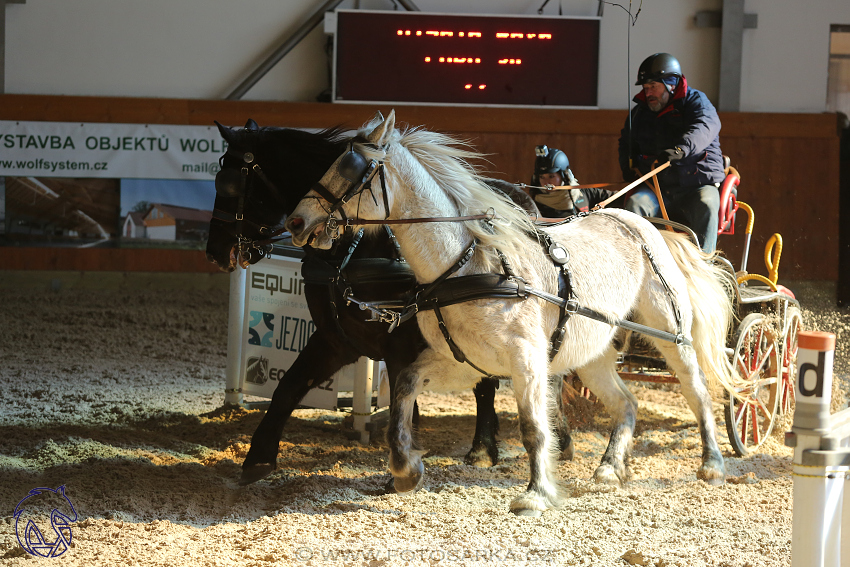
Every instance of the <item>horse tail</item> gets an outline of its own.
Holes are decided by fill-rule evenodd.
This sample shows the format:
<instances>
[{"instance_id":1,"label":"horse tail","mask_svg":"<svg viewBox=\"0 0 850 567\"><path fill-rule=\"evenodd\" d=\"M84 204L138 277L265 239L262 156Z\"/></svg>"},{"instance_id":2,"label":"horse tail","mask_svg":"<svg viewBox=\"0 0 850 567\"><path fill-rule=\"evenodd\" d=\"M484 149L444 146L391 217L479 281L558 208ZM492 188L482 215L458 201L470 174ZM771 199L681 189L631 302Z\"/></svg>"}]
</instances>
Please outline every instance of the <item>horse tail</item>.
<instances>
[{"instance_id":1,"label":"horse tail","mask_svg":"<svg viewBox=\"0 0 850 567\"><path fill-rule=\"evenodd\" d=\"M665 230L660 230L673 257L686 279L693 315L692 340L700 367L705 374L709 388L715 391L718 384L723 386L727 391L734 392L735 373L725 349L727 336L734 319L734 276L717 259L719 252L709 254L702 251L685 235Z\"/></svg>"}]
</instances>

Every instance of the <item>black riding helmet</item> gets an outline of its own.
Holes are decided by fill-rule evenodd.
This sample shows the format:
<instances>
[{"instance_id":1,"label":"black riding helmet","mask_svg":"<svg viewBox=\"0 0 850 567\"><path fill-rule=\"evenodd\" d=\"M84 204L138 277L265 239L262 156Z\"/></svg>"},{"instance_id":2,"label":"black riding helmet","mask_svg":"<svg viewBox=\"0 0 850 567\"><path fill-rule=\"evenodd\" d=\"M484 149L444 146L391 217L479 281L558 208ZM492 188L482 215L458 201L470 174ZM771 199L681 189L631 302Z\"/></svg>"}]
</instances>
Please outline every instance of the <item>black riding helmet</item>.
<instances>
[{"instance_id":1,"label":"black riding helmet","mask_svg":"<svg viewBox=\"0 0 850 567\"><path fill-rule=\"evenodd\" d=\"M531 185L535 187L540 185L540 175L555 173L560 173L563 185L574 185L578 183L571 171L568 157L564 152L558 149L540 145L535 148L536 157ZM559 217L581 211L586 212L589 208L589 203L583 191L578 188L559 195L547 195L536 189L533 196L541 212L545 216Z\"/></svg>"},{"instance_id":2,"label":"black riding helmet","mask_svg":"<svg viewBox=\"0 0 850 567\"><path fill-rule=\"evenodd\" d=\"M663 78L674 77L681 80L682 74L680 65L677 59L668 53L656 53L646 58L641 64L638 71L637 80L635 84L639 86L647 83L653 81L661 82Z\"/></svg>"},{"instance_id":3,"label":"black riding helmet","mask_svg":"<svg viewBox=\"0 0 850 567\"><path fill-rule=\"evenodd\" d=\"M570 168L569 160L564 152L555 148L549 149L547 146L543 145L535 148L536 157L534 167L534 175L536 179L540 174L553 173L563 173Z\"/></svg>"}]
</instances>

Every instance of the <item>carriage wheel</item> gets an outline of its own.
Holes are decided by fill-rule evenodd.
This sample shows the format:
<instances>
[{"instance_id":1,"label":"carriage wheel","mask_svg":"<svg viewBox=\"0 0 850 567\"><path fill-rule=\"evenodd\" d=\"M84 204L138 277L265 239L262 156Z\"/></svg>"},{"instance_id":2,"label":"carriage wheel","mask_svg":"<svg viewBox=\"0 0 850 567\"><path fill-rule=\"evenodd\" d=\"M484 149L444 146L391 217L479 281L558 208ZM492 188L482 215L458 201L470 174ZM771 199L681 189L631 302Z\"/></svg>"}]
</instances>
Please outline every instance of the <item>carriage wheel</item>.
<instances>
[{"instance_id":1,"label":"carriage wheel","mask_svg":"<svg viewBox=\"0 0 850 567\"><path fill-rule=\"evenodd\" d=\"M795 307L789 307L787 313L788 322L783 339L782 360L782 377L780 390L779 415L785 415L790 411L795 399L795 388L797 368L798 332L802 329L802 318L800 310Z\"/></svg>"},{"instance_id":2,"label":"carriage wheel","mask_svg":"<svg viewBox=\"0 0 850 567\"><path fill-rule=\"evenodd\" d=\"M735 389L739 397L730 395L725 409L726 425L729 440L736 454L744 457L759 447L768 437L773 427L779 402L779 355L774 334L763 314L754 312L744 318L737 330L733 366L743 384Z\"/></svg>"}]
</instances>

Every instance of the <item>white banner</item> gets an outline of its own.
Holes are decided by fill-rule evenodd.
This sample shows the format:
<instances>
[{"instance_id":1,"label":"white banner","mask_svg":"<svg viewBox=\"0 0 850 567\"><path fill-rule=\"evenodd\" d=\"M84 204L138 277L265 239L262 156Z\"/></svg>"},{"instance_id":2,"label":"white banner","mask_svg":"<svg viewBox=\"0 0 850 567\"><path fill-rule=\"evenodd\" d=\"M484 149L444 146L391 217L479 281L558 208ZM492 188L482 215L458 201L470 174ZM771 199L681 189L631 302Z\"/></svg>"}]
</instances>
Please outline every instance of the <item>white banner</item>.
<instances>
[{"instance_id":1,"label":"white banner","mask_svg":"<svg viewBox=\"0 0 850 567\"><path fill-rule=\"evenodd\" d=\"M0 176L27 177L114 178L213 180L219 168L219 159L227 146L214 125L202 126L143 124L0 121Z\"/></svg>"}]
</instances>

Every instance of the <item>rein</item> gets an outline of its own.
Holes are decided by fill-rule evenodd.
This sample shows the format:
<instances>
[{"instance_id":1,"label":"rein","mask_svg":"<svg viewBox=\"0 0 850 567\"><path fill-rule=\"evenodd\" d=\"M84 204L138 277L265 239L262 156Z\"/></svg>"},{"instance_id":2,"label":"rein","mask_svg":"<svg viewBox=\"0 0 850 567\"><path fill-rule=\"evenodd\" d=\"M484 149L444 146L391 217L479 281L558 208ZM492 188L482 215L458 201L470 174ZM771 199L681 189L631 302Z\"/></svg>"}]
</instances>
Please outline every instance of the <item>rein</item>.
<instances>
[{"instance_id":1,"label":"rein","mask_svg":"<svg viewBox=\"0 0 850 567\"><path fill-rule=\"evenodd\" d=\"M603 201L594 206L592 210L597 210L606 206L635 187L647 180L671 165L669 161L660 165L631 183L629 183L620 189ZM567 186L555 186L551 185L543 186L535 186L523 184L518 184L519 187L537 189L549 192L563 190L582 189L618 187L624 184L620 183L597 183L595 184L587 184Z\"/></svg>"},{"instance_id":2,"label":"rein","mask_svg":"<svg viewBox=\"0 0 850 567\"><path fill-rule=\"evenodd\" d=\"M449 217L422 217L403 219L388 219L380 220L374 219L346 218L341 225L346 227L364 225L391 225L410 224L432 222L454 222L480 220L485 220L490 221L496 219L495 212L492 208L485 213L476 215Z\"/></svg>"}]
</instances>

